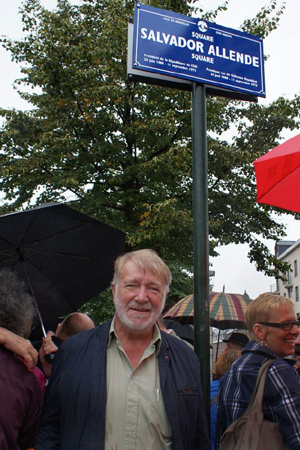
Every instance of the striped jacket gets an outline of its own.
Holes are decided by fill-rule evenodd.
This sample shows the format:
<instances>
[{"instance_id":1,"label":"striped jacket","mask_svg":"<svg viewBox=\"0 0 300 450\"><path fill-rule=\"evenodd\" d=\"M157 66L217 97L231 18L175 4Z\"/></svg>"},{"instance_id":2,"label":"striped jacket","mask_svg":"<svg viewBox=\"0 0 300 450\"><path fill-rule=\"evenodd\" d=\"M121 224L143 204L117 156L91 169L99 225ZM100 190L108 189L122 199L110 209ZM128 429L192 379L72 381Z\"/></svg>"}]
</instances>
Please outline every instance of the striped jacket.
<instances>
[{"instance_id":1,"label":"striped jacket","mask_svg":"<svg viewBox=\"0 0 300 450\"><path fill-rule=\"evenodd\" d=\"M300 384L299 377L295 369L286 360L279 358L269 349L263 346L258 342L250 341L245 347L240 358L232 364L232 365L221 379L218 397L217 429L216 436L216 449L218 449L221 437L230 424L239 418L246 410L255 386L257 375L262 364L268 359L275 359L268 370L263 401L263 409L265 419L270 421L277 422L284 439L291 450L300 450Z\"/></svg>"}]
</instances>

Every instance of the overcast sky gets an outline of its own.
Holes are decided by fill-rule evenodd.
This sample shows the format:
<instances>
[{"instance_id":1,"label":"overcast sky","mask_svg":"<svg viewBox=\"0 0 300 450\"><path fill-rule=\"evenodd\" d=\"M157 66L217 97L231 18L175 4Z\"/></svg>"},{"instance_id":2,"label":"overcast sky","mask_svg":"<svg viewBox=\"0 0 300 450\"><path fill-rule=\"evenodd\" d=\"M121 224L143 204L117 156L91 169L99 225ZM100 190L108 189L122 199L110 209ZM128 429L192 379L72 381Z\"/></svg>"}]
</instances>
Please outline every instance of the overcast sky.
<instances>
[{"instance_id":1,"label":"overcast sky","mask_svg":"<svg viewBox=\"0 0 300 450\"><path fill-rule=\"evenodd\" d=\"M265 64L266 90L267 94L266 99L259 99L259 104L267 104L282 95L290 98L300 91L299 73L300 65L299 59L300 35L299 19L300 15L300 0L286 0L286 9L278 29L271 34L264 42L264 53L270 57ZM250 297L254 298L261 293L270 290L270 286L275 284L275 279L266 277L262 274L257 272L254 264L250 264L247 255L248 249L246 245L230 245L220 250L220 257L211 259L212 270L215 270L214 291L222 291L224 284L226 292L242 293L246 290ZM20 76L18 66L10 61L10 55L0 47L1 68L0 83L0 106L4 108L28 109L28 105L21 100L12 86L14 80ZM220 14L216 21L220 25L238 29L244 19L253 17L256 12L270 2L261 0L230 0L229 11ZM22 2L18 0L6 0L1 2L0 29L0 34L8 36L13 39L20 39L22 35L22 26L20 16L18 16L18 9ZM289 214L280 218L280 222L288 226L286 240L297 240L300 236L300 222L296 222ZM203 6L205 11L222 4L222 0L203 0L198 3ZM42 0L42 4L50 9L55 8L56 0ZM297 134L297 132L285 132L282 138L287 139ZM273 253L275 242L271 241L267 245Z\"/></svg>"}]
</instances>

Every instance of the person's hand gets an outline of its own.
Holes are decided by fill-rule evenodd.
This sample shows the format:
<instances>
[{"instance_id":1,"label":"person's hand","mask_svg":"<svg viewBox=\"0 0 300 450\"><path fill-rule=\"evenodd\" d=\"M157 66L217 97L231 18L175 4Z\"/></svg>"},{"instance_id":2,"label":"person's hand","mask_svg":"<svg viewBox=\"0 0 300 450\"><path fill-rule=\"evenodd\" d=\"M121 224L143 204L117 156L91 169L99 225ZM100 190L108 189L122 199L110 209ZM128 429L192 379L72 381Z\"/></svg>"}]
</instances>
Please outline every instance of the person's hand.
<instances>
[{"instance_id":1,"label":"person's hand","mask_svg":"<svg viewBox=\"0 0 300 450\"><path fill-rule=\"evenodd\" d=\"M30 341L17 335L6 329L0 327L0 343L7 349L21 357L26 361L28 370L31 371L35 368L38 358L38 352L35 350Z\"/></svg>"},{"instance_id":2,"label":"person's hand","mask_svg":"<svg viewBox=\"0 0 300 450\"><path fill-rule=\"evenodd\" d=\"M51 372L52 366L52 364L47 362L45 358L45 355L50 355L48 354L55 353L58 349L58 348L53 342L51 336L53 334L52 332L48 332L46 338L43 338L42 342L42 346L40 348L39 353L39 357L41 364L43 368L43 371L47 378L49 378Z\"/></svg>"},{"instance_id":3,"label":"person's hand","mask_svg":"<svg viewBox=\"0 0 300 450\"><path fill-rule=\"evenodd\" d=\"M48 332L46 338L43 338L42 343L42 345L40 349L40 354L42 354L42 356L48 355L51 353L55 353L58 349L58 347L53 343L52 338L52 334L49 334L52 332Z\"/></svg>"}]
</instances>

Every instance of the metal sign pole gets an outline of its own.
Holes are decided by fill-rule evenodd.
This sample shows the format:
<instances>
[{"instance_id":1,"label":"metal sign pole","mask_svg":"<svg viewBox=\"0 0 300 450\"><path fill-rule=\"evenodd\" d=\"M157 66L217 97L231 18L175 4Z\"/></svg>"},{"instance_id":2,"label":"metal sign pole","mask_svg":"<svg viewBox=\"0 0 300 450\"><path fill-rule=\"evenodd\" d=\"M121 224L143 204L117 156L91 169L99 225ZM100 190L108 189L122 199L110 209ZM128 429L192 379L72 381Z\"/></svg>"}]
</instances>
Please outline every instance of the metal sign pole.
<instances>
[{"instance_id":1,"label":"metal sign pole","mask_svg":"<svg viewBox=\"0 0 300 450\"><path fill-rule=\"evenodd\" d=\"M194 234L194 306L195 350L201 361L201 375L206 413L209 422L210 416L210 339L209 294L209 265L208 220L207 155L206 132L206 93L257 102L257 96L265 97L263 42L261 38L237 30L233 30L201 19L185 16L171 11L163 10L136 2L135 7L135 18L133 26L133 39L129 37L128 66L128 73L132 80L187 90L192 90L192 136L193 158L193 204Z\"/></svg>"},{"instance_id":2,"label":"metal sign pole","mask_svg":"<svg viewBox=\"0 0 300 450\"><path fill-rule=\"evenodd\" d=\"M194 318L195 350L201 362L201 378L203 390L205 407L208 423L210 418L210 346L209 333L210 329L209 316L209 256L208 233L208 207L207 158L206 119L206 94L204 84L193 83L192 96L192 139L193 161L193 211L194 233Z\"/></svg>"}]
</instances>

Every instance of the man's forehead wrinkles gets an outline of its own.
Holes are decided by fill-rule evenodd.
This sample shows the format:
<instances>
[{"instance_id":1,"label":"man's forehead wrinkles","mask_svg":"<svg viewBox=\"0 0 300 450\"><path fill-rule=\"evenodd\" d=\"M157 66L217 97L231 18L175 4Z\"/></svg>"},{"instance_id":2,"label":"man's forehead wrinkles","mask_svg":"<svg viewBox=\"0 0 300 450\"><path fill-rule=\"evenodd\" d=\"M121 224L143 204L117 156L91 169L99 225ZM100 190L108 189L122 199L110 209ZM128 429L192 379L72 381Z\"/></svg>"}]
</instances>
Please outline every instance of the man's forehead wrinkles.
<instances>
[{"instance_id":1,"label":"man's forehead wrinkles","mask_svg":"<svg viewBox=\"0 0 300 450\"><path fill-rule=\"evenodd\" d=\"M145 284L155 286L161 286L162 284L159 280L155 279L145 279L145 277L143 276L138 276L134 277L129 275L130 276L124 276L123 278L123 282L129 283L127 282L138 283L142 282Z\"/></svg>"}]
</instances>

